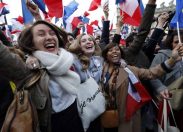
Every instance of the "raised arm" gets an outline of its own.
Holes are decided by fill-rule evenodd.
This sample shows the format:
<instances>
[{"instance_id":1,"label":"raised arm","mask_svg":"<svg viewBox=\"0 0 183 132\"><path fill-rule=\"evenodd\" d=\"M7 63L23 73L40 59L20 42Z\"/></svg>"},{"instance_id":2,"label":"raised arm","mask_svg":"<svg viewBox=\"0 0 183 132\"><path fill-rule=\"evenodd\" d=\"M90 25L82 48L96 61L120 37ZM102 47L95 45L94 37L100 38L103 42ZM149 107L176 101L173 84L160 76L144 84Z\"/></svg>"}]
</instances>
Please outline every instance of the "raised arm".
<instances>
[{"instance_id":1,"label":"raised arm","mask_svg":"<svg viewBox=\"0 0 183 132\"><path fill-rule=\"evenodd\" d=\"M157 19L157 25L149 39L145 46L143 48L144 53L146 54L150 61L152 61L154 57L154 54L156 46L158 43L159 41L160 43L164 32L164 28L163 28L166 23L167 23L167 19L169 18L169 14L166 12L162 13Z\"/></svg>"},{"instance_id":2,"label":"raised arm","mask_svg":"<svg viewBox=\"0 0 183 132\"><path fill-rule=\"evenodd\" d=\"M29 0L27 0L26 5L29 10L34 17L36 21L41 20L42 20L39 10L38 6L35 4L34 4Z\"/></svg>"},{"instance_id":3,"label":"raised arm","mask_svg":"<svg viewBox=\"0 0 183 132\"><path fill-rule=\"evenodd\" d=\"M110 33L109 28L110 22L108 18L109 16L109 6L107 2L106 2L103 7L104 17L103 25L101 37L100 44L101 49L105 49L104 48L109 42L109 31Z\"/></svg>"},{"instance_id":4,"label":"raised arm","mask_svg":"<svg viewBox=\"0 0 183 132\"><path fill-rule=\"evenodd\" d=\"M142 48L144 42L150 30L151 25L153 20L154 15L156 6L156 0L149 0L147 5L146 6L143 16L143 17L140 24L138 31L138 32L131 45L129 46L128 51L129 52L130 52L134 55L138 54Z\"/></svg>"},{"instance_id":5,"label":"raised arm","mask_svg":"<svg viewBox=\"0 0 183 132\"><path fill-rule=\"evenodd\" d=\"M25 65L25 64L18 55L14 54L9 51L8 47L7 47L1 43L0 44L0 74L11 80L15 81L15 82L23 79L26 78L27 74L29 71Z\"/></svg>"}]
</instances>

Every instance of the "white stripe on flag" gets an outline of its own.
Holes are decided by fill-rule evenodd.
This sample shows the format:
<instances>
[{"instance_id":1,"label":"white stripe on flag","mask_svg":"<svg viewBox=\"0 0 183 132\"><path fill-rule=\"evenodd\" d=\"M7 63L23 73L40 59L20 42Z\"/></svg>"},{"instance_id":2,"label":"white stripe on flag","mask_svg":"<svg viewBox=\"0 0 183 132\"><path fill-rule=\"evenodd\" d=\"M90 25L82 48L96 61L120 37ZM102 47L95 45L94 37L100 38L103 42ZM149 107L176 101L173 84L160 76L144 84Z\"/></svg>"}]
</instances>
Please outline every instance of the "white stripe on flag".
<instances>
[{"instance_id":1,"label":"white stripe on flag","mask_svg":"<svg viewBox=\"0 0 183 132\"><path fill-rule=\"evenodd\" d=\"M121 4L120 5L120 9L126 13L130 16L132 17L135 11L139 5L137 0L124 0L126 1Z\"/></svg>"},{"instance_id":2,"label":"white stripe on flag","mask_svg":"<svg viewBox=\"0 0 183 132\"><path fill-rule=\"evenodd\" d=\"M142 101L141 100L141 97L140 96L136 90L133 90L131 84L129 82L128 89L128 93L132 98L138 102Z\"/></svg>"}]
</instances>

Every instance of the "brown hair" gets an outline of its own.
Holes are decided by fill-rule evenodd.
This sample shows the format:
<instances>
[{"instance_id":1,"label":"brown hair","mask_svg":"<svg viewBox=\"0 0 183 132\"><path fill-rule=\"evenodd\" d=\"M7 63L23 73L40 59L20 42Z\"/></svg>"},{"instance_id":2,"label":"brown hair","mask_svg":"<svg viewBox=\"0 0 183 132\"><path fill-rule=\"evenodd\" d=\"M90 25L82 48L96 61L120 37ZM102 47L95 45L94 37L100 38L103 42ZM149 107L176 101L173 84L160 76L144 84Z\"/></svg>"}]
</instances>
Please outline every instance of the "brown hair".
<instances>
[{"instance_id":1,"label":"brown hair","mask_svg":"<svg viewBox=\"0 0 183 132\"><path fill-rule=\"evenodd\" d=\"M110 49L116 46L118 46L120 50L121 54L121 57L124 58L124 53L122 49L119 45L119 44L112 42L110 43L106 46L102 52L102 56L106 62L108 61L107 58L107 54Z\"/></svg>"},{"instance_id":2,"label":"brown hair","mask_svg":"<svg viewBox=\"0 0 183 132\"><path fill-rule=\"evenodd\" d=\"M174 37L175 36L177 36L178 35L177 30L169 30L169 32L164 42L163 43L165 48L167 49L171 49L172 50L173 49L173 45L172 45ZM183 42L183 30L180 30L180 36Z\"/></svg>"},{"instance_id":3,"label":"brown hair","mask_svg":"<svg viewBox=\"0 0 183 132\"><path fill-rule=\"evenodd\" d=\"M92 42L93 41L95 46L95 50L93 55L100 56L101 54L101 50L99 46L99 45L96 44L95 39L92 35L86 34L80 34L76 39L75 43L71 45L70 46L68 50L73 53L75 53L78 57L78 58L81 62L83 66L82 65L82 70L86 70L89 66L89 60L88 56L85 55L81 48L80 42L81 44L81 39L84 35L88 35L92 38Z\"/></svg>"},{"instance_id":4,"label":"brown hair","mask_svg":"<svg viewBox=\"0 0 183 132\"><path fill-rule=\"evenodd\" d=\"M22 31L18 39L18 43L19 45L21 50L29 54L30 54L37 49L34 48L33 37L33 29L36 25L43 24L47 26L53 30L56 34L57 37L59 41L59 47L64 47L66 42L67 42L67 36L66 32L56 26L55 25L48 22L47 21L39 20L40 21L36 21L32 26L28 27Z\"/></svg>"}]
</instances>

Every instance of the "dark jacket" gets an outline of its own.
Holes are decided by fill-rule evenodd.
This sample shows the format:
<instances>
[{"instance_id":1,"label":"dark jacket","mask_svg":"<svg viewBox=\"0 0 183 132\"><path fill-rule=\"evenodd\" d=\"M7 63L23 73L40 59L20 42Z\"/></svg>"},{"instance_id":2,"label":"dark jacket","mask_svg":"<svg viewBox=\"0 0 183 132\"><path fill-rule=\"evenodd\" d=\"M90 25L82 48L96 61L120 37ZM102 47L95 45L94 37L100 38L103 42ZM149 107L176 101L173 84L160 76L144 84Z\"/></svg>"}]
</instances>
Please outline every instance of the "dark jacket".
<instances>
[{"instance_id":1,"label":"dark jacket","mask_svg":"<svg viewBox=\"0 0 183 132\"><path fill-rule=\"evenodd\" d=\"M11 103L13 99L13 93L10 85L9 80L8 80L2 76L0 76L0 129L1 129L5 118L6 114L7 111L9 106Z\"/></svg>"},{"instance_id":2,"label":"dark jacket","mask_svg":"<svg viewBox=\"0 0 183 132\"><path fill-rule=\"evenodd\" d=\"M39 122L40 128L42 132L51 132L51 100L50 95L48 89L49 76L45 70L43 70L35 72L31 71L27 68L25 64L20 58L20 57L12 53L2 44L0 44L0 63L1 65L0 70L0 74L11 80L13 80L17 86L18 87L21 83L22 85L22 79L24 82L26 78L28 80L24 83L30 82L29 83L34 81L37 80L36 83L30 87L26 88L28 89L31 96L32 101L36 108L37 109ZM32 78L35 77L38 79L34 79ZM35 74L39 76L35 76Z\"/></svg>"},{"instance_id":3,"label":"dark jacket","mask_svg":"<svg viewBox=\"0 0 183 132\"><path fill-rule=\"evenodd\" d=\"M150 29L153 19L155 11L156 5L147 4L143 15L138 32L132 43L129 47L124 49L125 59L129 65L134 65L138 67L148 67L150 64L148 59L142 51L142 47L148 34L150 30Z\"/></svg>"},{"instance_id":4,"label":"dark jacket","mask_svg":"<svg viewBox=\"0 0 183 132\"><path fill-rule=\"evenodd\" d=\"M155 50L156 46L159 42L159 45L163 36L164 31L163 29L155 28L152 34L148 40L145 44L143 48L143 51L148 58L151 63L154 58L155 54Z\"/></svg>"}]
</instances>

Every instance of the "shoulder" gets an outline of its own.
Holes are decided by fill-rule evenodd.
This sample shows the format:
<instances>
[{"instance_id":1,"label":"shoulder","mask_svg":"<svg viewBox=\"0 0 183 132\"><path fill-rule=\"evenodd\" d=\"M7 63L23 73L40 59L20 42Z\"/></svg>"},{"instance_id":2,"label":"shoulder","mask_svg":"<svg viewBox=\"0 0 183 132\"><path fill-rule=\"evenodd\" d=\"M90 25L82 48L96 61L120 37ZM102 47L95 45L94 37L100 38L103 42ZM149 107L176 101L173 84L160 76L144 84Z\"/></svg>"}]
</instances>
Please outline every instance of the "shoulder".
<instances>
[{"instance_id":1,"label":"shoulder","mask_svg":"<svg viewBox=\"0 0 183 132\"><path fill-rule=\"evenodd\" d=\"M103 63L104 60L103 59L101 56L92 56L91 60L92 58L94 62L95 63Z\"/></svg>"},{"instance_id":2,"label":"shoulder","mask_svg":"<svg viewBox=\"0 0 183 132\"><path fill-rule=\"evenodd\" d=\"M170 57L170 56L172 52L170 49L162 49L164 50L159 50L157 54L155 55L159 56L163 56Z\"/></svg>"}]
</instances>

